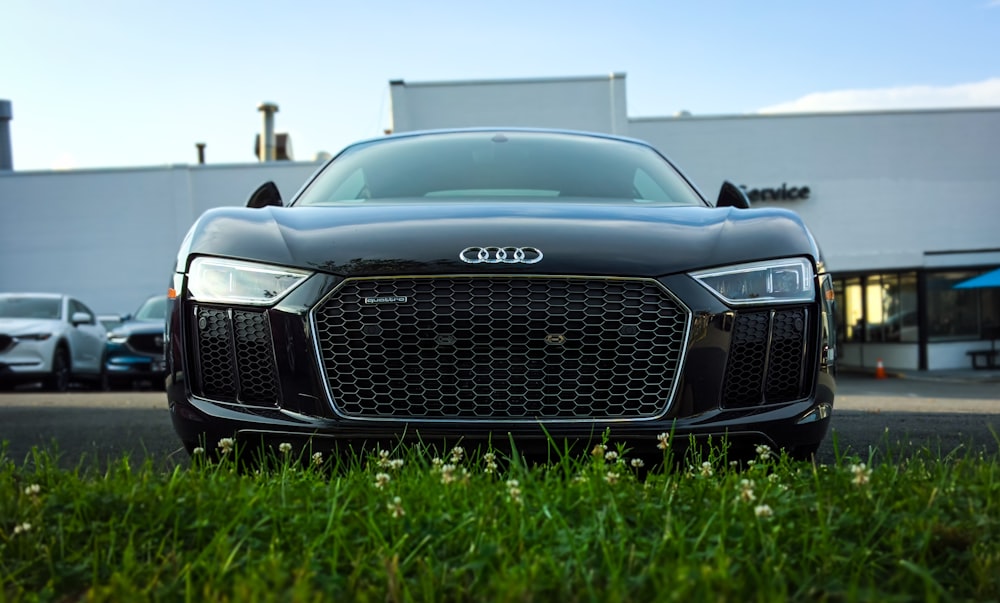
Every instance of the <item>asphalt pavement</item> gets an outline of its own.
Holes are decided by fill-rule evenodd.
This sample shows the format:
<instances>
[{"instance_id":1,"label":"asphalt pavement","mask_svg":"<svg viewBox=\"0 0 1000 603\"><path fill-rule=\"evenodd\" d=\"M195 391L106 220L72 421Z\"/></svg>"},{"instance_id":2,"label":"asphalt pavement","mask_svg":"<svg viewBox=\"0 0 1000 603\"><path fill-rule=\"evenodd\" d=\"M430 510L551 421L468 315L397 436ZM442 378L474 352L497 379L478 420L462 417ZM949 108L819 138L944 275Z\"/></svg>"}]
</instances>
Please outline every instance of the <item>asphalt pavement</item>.
<instances>
[{"instance_id":1,"label":"asphalt pavement","mask_svg":"<svg viewBox=\"0 0 1000 603\"><path fill-rule=\"evenodd\" d=\"M903 458L923 450L942 456L967 454L974 451L1000 456L1000 371L967 371L924 373L890 373L889 378L879 379L864 373L845 372L839 378L830 433L821 446L816 460L830 464L839 458L854 457L873 462ZM65 469L102 467L126 454L133 464L148 461L165 470L187 465L188 458L172 430L164 392L96 392L79 390L63 394L28 391L0 393L0 442L4 442L6 457L17 463L32 462L32 449L44 449L57 454L59 465Z\"/></svg>"}]
</instances>

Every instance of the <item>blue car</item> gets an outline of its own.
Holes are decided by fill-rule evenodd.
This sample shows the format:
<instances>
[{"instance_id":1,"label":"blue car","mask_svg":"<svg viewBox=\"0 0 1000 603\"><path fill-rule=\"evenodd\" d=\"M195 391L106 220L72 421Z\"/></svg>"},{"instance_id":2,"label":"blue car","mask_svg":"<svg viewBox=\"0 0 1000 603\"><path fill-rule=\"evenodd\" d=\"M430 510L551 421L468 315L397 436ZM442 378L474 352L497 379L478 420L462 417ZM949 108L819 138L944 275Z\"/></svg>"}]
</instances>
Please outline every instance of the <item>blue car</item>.
<instances>
[{"instance_id":1,"label":"blue car","mask_svg":"<svg viewBox=\"0 0 1000 603\"><path fill-rule=\"evenodd\" d=\"M156 388L163 388L166 373L164 357L164 339L166 308L166 295L150 297L142 304L134 315L126 317L124 321L108 332L105 363L108 385L114 389L150 386Z\"/></svg>"}]
</instances>

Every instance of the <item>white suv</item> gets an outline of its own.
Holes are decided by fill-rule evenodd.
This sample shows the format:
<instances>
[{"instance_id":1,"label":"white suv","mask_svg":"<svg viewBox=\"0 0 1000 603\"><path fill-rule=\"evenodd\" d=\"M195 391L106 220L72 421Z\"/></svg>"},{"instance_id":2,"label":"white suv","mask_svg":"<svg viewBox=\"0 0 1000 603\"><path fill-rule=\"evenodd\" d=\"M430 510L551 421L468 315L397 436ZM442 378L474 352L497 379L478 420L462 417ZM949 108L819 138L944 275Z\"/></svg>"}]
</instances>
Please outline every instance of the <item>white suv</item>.
<instances>
[{"instance_id":1,"label":"white suv","mask_svg":"<svg viewBox=\"0 0 1000 603\"><path fill-rule=\"evenodd\" d=\"M75 379L85 379L103 385L105 381L103 357L106 343L106 330L91 310L80 301L66 295L38 293L0 293L0 386L40 380L49 390L65 391Z\"/></svg>"}]
</instances>

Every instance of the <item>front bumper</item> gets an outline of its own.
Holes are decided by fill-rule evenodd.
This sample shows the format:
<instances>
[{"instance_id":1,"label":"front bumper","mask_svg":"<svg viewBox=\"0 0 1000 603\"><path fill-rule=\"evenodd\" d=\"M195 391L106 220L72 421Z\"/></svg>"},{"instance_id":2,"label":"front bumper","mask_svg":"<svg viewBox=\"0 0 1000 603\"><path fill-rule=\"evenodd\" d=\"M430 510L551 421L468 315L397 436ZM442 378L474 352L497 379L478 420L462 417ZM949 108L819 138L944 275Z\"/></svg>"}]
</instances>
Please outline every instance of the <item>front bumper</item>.
<instances>
[{"instance_id":1,"label":"front bumper","mask_svg":"<svg viewBox=\"0 0 1000 603\"><path fill-rule=\"evenodd\" d=\"M214 447L220 438L235 437L246 442L289 443L315 449L334 449L395 446L401 442L484 444L501 449L514 441L519 451L548 449L554 442L561 449L565 442L585 447L606 437L655 454L659 433L672 433L675 441L727 437L729 441L791 449L816 447L828 430L835 388L832 370L826 363L822 308L819 303L798 308L792 315L782 308L738 312L726 306L686 275L664 278L658 282L687 312L668 392L661 396L661 404L634 417L606 413L597 403L593 421L574 413L571 421L526 410L520 417L494 420L488 415L462 416L467 407L434 416L400 416L394 406L384 413L378 405L345 406L334 402L345 393L327 374L336 353L323 354L323 336L317 334L316 309L343 285L340 278L316 274L275 307L263 311L235 308L205 307L184 299L173 301L168 320L167 392L175 430L187 447ZM777 334L794 315L799 345L782 345ZM394 379L390 369L370 380ZM383 395L376 389L364 395ZM444 381L454 376L432 376ZM515 371L509 378L524 377Z\"/></svg>"},{"instance_id":2,"label":"front bumper","mask_svg":"<svg viewBox=\"0 0 1000 603\"><path fill-rule=\"evenodd\" d=\"M0 378L9 379L46 375L52 371L52 361L56 343L55 337L44 341L22 340L12 344L0 353Z\"/></svg>"}]
</instances>

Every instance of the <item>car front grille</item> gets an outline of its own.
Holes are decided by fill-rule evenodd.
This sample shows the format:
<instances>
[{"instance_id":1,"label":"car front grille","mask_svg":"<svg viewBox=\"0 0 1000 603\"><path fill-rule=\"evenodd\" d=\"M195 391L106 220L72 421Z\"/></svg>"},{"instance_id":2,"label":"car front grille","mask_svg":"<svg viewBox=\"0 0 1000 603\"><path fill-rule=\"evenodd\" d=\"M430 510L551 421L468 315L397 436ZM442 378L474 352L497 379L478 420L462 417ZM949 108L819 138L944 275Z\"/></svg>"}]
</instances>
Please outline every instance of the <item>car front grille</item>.
<instances>
[{"instance_id":1,"label":"car front grille","mask_svg":"<svg viewBox=\"0 0 1000 603\"><path fill-rule=\"evenodd\" d=\"M210 307L196 307L192 341L196 342L197 374L196 387L200 395L217 400L256 405L278 406L278 390L272 340L267 317L264 312Z\"/></svg>"},{"instance_id":2,"label":"car front grille","mask_svg":"<svg viewBox=\"0 0 1000 603\"><path fill-rule=\"evenodd\" d=\"M786 402L806 397L809 384L806 377L807 308L789 308L791 309L738 312L734 325L723 393L723 407L747 407Z\"/></svg>"},{"instance_id":3,"label":"car front grille","mask_svg":"<svg viewBox=\"0 0 1000 603\"><path fill-rule=\"evenodd\" d=\"M137 352L145 354L150 354L162 356L164 352L163 341L163 335L158 333L151 333L147 334L134 334L128 337L128 346Z\"/></svg>"},{"instance_id":4,"label":"car front grille","mask_svg":"<svg viewBox=\"0 0 1000 603\"><path fill-rule=\"evenodd\" d=\"M348 417L372 419L481 420L499 421L644 419L658 416L666 412L682 360L690 313L656 281L602 278L476 276L423 278L349 279L315 309L313 318L321 360L336 412Z\"/></svg>"}]
</instances>

